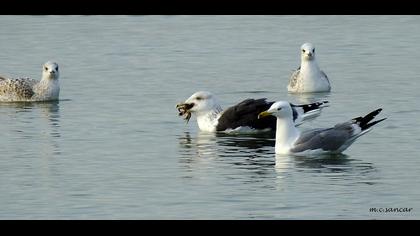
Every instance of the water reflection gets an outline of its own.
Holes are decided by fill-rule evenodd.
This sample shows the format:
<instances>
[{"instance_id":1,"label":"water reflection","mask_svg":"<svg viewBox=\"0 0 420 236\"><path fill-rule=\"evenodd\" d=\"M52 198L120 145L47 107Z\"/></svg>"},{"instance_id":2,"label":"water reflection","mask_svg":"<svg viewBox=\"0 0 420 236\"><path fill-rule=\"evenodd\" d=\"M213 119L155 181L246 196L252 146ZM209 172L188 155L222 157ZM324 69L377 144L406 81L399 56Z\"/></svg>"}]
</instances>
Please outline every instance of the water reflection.
<instances>
[{"instance_id":1,"label":"water reflection","mask_svg":"<svg viewBox=\"0 0 420 236\"><path fill-rule=\"evenodd\" d=\"M267 147L274 147L275 141L275 132L262 132L264 133L248 134L231 134L217 133L216 135L217 139L217 143L221 146L231 147L239 151L244 148L248 149L253 150L260 153L264 153Z\"/></svg>"},{"instance_id":2,"label":"water reflection","mask_svg":"<svg viewBox=\"0 0 420 236\"><path fill-rule=\"evenodd\" d=\"M199 132L197 137L192 137L189 131L185 133L179 137L179 143L181 148L181 152L189 157L201 157L206 158L215 155L217 147L216 138L215 134L211 133Z\"/></svg>"},{"instance_id":3,"label":"water reflection","mask_svg":"<svg viewBox=\"0 0 420 236\"><path fill-rule=\"evenodd\" d=\"M180 159L179 161L188 174L184 178L193 178L189 173L201 168L208 168L217 157L217 146L216 142L215 135L211 133L200 133L197 138L191 136L190 132L186 132L178 137L179 143Z\"/></svg>"},{"instance_id":4,"label":"water reflection","mask_svg":"<svg viewBox=\"0 0 420 236\"><path fill-rule=\"evenodd\" d=\"M277 173L281 174L292 169L297 172L328 173L349 173L363 175L375 171L373 164L352 158L345 154L336 154L313 157L287 156L274 154L275 139L272 138L272 134L268 133L247 135L239 135L221 134L198 132L195 138L189 132L185 132L179 139L181 158L183 162L188 163L195 162L200 159L220 159L235 165L240 165L265 166L274 166Z\"/></svg>"},{"instance_id":5,"label":"water reflection","mask_svg":"<svg viewBox=\"0 0 420 236\"><path fill-rule=\"evenodd\" d=\"M316 157L302 157L292 156L276 155L275 159L275 169L281 179L291 173L316 175L338 180L351 179L358 182L362 182L368 184L375 184L375 178L372 174L378 172L372 163L354 159L347 155L343 154L335 154L333 155L327 155Z\"/></svg>"},{"instance_id":6,"label":"water reflection","mask_svg":"<svg viewBox=\"0 0 420 236\"><path fill-rule=\"evenodd\" d=\"M20 102L0 103L0 107L1 111L7 114L9 118L16 120L13 130L18 136L25 140L31 141L35 138L36 141L40 143L44 155L48 155L60 154L60 149L56 139L61 137L60 128L60 110L59 101L53 101L49 102ZM20 113L22 113L28 114L26 115Z\"/></svg>"},{"instance_id":7,"label":"water reflection","mask_svg":"<svg viewBox=\"0 0 420 236\"><path fill-rule=\"evenodd\" d=\"M297 103L302 104L311 103L323 100L328 100L331 95L331 92L321 92L319 93L308 93L300 94L288 93L288 97L293 98L289 100L292 101L292 100L297 101Z\"/></svg>"},{"instance_id":8,"label":"water reflection","mask_svg":"<svg viewBox=\"0 0 420 236\"><path fill-rule=\"evenodd\" d=\"M218 165L228 165L237 169L243 169L261 174L269 168L271 172L274 165L274 160L272 157L272 152L274 145L274 140L271 134L235 135L198 132L196 137L193 137L189 132L185 132L182 136L179 137L180 152L181 156L180 162L187 165L190 170L199 166L207 165L211 166Z\"/></svg>"},{"instance_id":9,"label":"water reflection","mask_svg":"<svg viewBox=\"0 0 420 236\"><path fill-rule=\"evenodd\" d=\"M315 157L284 156L274 154L274 149L275 141L270 134L235 135L198 132L196 138L190 132L186 132L179 137L179 142L181 155L180 160L187 172L192 172L197 170L212 169L223 173L226 170L219 170L227 167L230 174L229 178L239 179L243 182L256 182L265 181L266 178L272 178L278 187L282 185L283 181L289 177L297 175L298 178L303 178L305 182L320 181L319 178L326 178L331 181L350 181L350 184L362 183L371 185L377 183L375 175L377 171L373 164L352 158L345 154L327 155ZM187 174L188 178L193 176ZM240 172L235 172L235 170L240 170Z\"/></svg>"},{"instance_id":10,"label":"water reflection","mask_svg":"<svg viewBox=\"0 0 420 236\"><path fill-rule=\"evenodd\" d=\"M189 154L189 155L193 154L199 157L207 157L215 155L221 157L232 156L236 153L241 155L252 152L265 154L269 154L274 146L275 140L272 132L257 134L237 135L218 133L214 133L198 132L196 137L191 136L190 132L186 132L178 138L182 153Z\"/></svg>"}]
</instances>

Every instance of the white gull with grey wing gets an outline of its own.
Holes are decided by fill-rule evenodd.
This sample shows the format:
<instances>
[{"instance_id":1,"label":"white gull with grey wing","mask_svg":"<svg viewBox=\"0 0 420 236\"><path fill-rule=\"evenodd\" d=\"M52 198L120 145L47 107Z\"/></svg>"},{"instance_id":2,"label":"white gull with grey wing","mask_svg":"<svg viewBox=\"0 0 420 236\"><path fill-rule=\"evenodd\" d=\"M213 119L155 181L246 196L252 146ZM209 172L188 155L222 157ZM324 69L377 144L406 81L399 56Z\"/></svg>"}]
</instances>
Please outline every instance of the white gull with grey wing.
<instances>
[{"instance_id":1,"label":"white gull with grey wing","mask_svg":"<svg viewBox=\"0 0 420 236\"><path fill-rule=\"evenodd\" d=\"M372 121L381 111L382 109L375 110L363 117L357 117L343 123L340 123L330 128L321 128L313 129L302 132L296 128L293 122L293 113L292 108L288 102L284 101L280 101L275 103L266 111L259 114L259 118L263 118L269 116L273 116L277 118L275 149L275 153L280 154L285 154L300 155L304 156L309 155L315 155L332 153L335 154L340 153L347 149L357 138L365 134L371 130L372 126L386 119L386 118L374 121Z\"/></svg>"}]
</instances>

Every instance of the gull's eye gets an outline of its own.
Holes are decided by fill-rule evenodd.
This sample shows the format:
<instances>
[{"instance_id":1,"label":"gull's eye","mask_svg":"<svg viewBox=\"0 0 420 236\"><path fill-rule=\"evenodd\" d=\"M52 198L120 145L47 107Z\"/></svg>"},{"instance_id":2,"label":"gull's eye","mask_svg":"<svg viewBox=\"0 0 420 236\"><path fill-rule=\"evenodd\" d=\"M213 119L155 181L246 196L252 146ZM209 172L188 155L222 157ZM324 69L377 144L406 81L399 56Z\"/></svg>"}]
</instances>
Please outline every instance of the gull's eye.
<instances>
[{"instance_id":1,"label":"gull's eye","mask_svg":"<svg viewBox=\"0 0 420 236\"><path fill-rule=\"evenodd\" d=\"M57 65L56 70L57 72L59 68L59 67Z\"/></svg>"},{"instance_id":2,"label":"gull's eye","mask_svg":"<svg viewBox=\"0 0 420 236\"><path fill-rule=\"evenodd\" d=\"M196 97L196 100L202 100L204 98L200 97Z\"/></svg>"},{"instance_id":3,"label":"gull's eye","mask_svg":"<svg viewBox=\"0 0 420 236\"><path fill-rule=\"evenodd\" d=\"M315 50L315 49L313 49L312 51L314 54Z\"/></svg>"},{"instance_id":4,"label":"gull's eye","mask_svg":"<svg viewBox=\"0 0 420 236\"><path fill-rule=\"evenodd\" d=\"M305 53L305 49L302 49L302 52Z\"/></svg>"},{"instance_id":5,"label":"gull's eye","mask_svg":"<svg viewBox=\"0 0 420 236\"><path fill-rule=\"evenodd\" d=\"M278 110L279 111L283 108L280 107L276 109Z\"/></svg>"},{"instance_id":6,"label":"gull's eye","mask_svg":"<svg viewBox=\"0 0 420 236\"><path fill-rule=\"evenodd\" d=\"M44 70L47 71L49 69L46 67L44 67Z\"/></svg>"}]
</instances>

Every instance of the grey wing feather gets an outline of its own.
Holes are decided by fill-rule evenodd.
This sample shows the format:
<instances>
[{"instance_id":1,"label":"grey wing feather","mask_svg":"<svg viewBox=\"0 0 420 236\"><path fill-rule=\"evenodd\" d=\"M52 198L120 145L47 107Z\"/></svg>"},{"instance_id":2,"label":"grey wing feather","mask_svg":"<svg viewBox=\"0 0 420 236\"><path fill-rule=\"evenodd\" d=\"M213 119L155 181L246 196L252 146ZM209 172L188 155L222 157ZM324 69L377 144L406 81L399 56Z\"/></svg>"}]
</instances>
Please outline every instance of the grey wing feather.
<instances>
[{"instance_id":1,"label":"grey wing feather","mask_svg":"<svg viewBox=\"0 0 420 236\"><path fill-rule=\"evenodd\" d=\"M321 70L321 74L325 77L329 84L330 84L329 78L328 77L323 70L322 72Z\"/></svg>"},{"instance_id":2,"label":"grey wing feather","mask_svg":"<svg viewBox=\"0 0 420 236\"><path fill-rule=\"evenodd\" d=\"M379 108L362 117L358 117L354 118L349 121L337 124L334 127L326 129L320 129L310 130L302 133L294 144L294 148L291 149L291 151L296 153L305 151L310 150L321 149L325 151L342 151L346 148L359 137L364 134L370 131L372 126L386 119L387 118L379 119L381 120L371 121L383 110Z\"/></svg>"},{"instance_id":3,"label":"grey wing feather","mask_svg":"<svg viewBox=\"0 0 420 236\"><path fill-rule=\"evenodd\" d=\"M302 144L306 142L312 138L316 135L323 131L328 130L329 129L324 128L319 128L317 129L313 129L302 132L299 138L295 143L295 145L297 145ZM328 128L330 129L332 128Z\"/></svg>"},{"instance_id":4,"label":"grey wing feather","mask_svg":"<svg viewBox=\"0 0 420 236\"><path fill-rule=\"evenodd\" d=\"M301 152L306 150L310 150L321 149L325 151L333 151L337 150L351 138L352 136L353 129L350 123L346 124L344 123L340 125L333 128L323 129L319 129L307 131L306 133L302 133L300 137L295 143L295 147L290 151L295 152Z\"/></svg>"}]
</instances>

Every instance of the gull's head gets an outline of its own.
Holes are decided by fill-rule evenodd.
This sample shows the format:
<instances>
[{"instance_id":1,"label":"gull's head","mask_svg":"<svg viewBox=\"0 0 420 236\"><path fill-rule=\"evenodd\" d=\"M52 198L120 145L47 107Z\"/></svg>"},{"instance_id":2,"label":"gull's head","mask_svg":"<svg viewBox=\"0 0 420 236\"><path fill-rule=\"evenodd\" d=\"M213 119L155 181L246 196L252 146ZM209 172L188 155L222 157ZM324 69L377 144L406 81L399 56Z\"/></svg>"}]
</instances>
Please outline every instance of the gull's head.
<instances>
[{"instance_id":1,"label":"gull's head","mask_svg":"<svg viewBox=\"0 0 420 236\"><path fill-rule=\"evenodd\" d=\"M288 118L292 119L293 112L291 106L289 102L283 101L280 101L273 103L270 108L266 111L261 112L258 116L258 119L268 116L274 116L278 118Z\"/></svg>"},{"instance_id":2,"label":"gull's head","mask_svg":"<svg viewBox=\"0 0 420 236\"><path fill-rule=\"evenodd\" d=\"M313 60L315 57L315 48L313 44L309 43L306 43L301 46L301 56L302 60Z\"/></svg>"},{"instance_id":3,"label":"gull's head","mask_svg":"<svg viewBox=\"0 0 420 236\"><path fill-rule=\"evenodd\" d=\"M205 91L199 91L190 96L185 102L177 104L176 107L178 109L180 117L181 116L185 116L184 119L188 122L191 116L191 113L205 113L210 111L216 108L218 105L217 101L212 93Z\"/></svg>"},{"instance_id":4,"label":"gull's head","mask_svg":"<svg viewBox=\"0 0 420 236\"><path fill-rule=\"evenodd\" d=\"M52 79L58 79L59 77L59 67L57 63L51 61L47 61L43 66L43 78Z\"/></svg>"}]
</instances>

